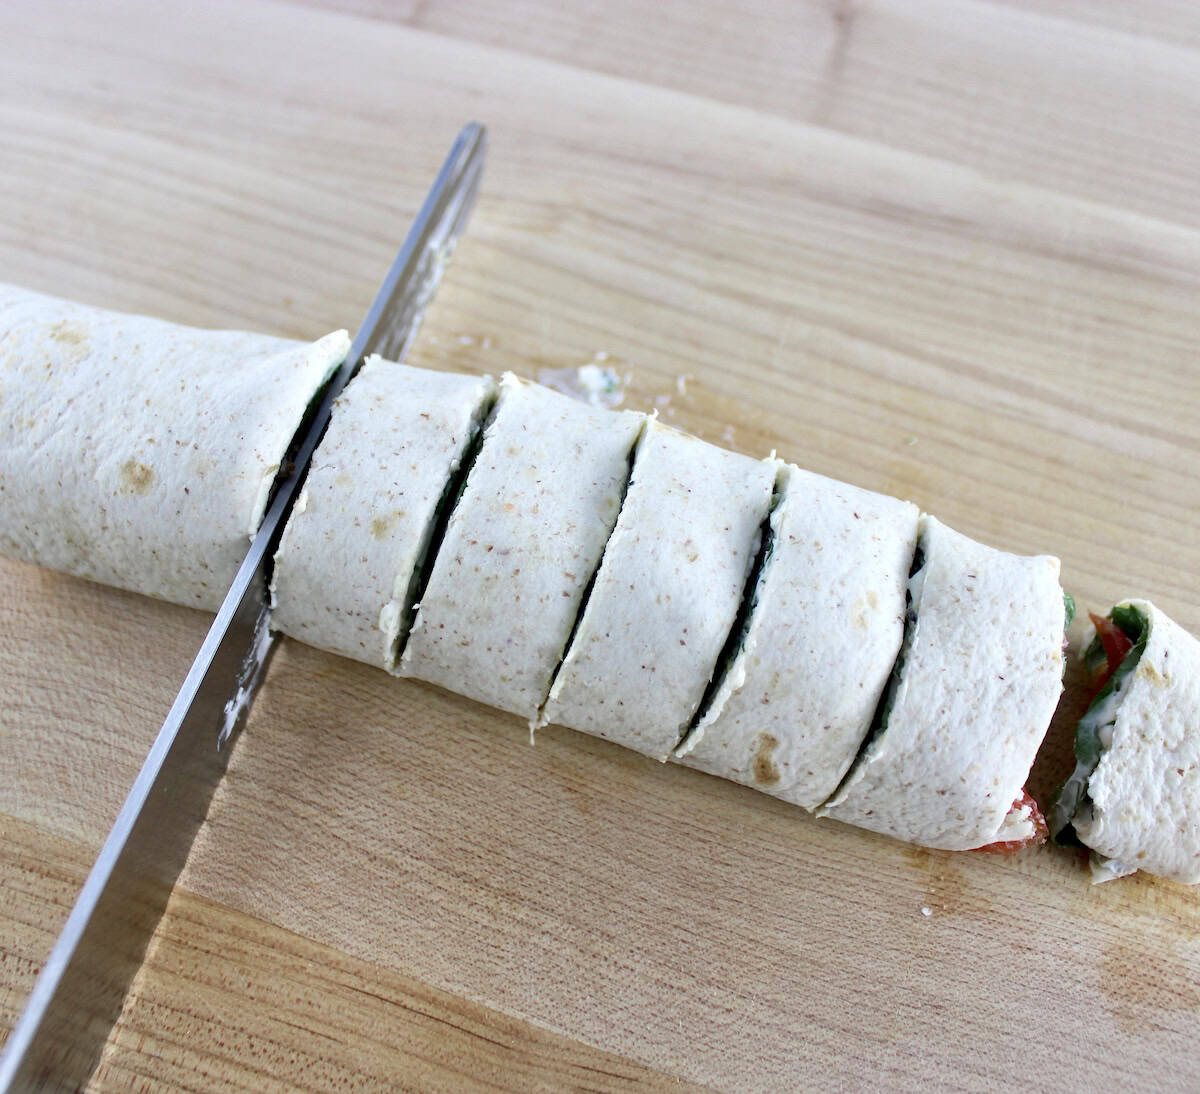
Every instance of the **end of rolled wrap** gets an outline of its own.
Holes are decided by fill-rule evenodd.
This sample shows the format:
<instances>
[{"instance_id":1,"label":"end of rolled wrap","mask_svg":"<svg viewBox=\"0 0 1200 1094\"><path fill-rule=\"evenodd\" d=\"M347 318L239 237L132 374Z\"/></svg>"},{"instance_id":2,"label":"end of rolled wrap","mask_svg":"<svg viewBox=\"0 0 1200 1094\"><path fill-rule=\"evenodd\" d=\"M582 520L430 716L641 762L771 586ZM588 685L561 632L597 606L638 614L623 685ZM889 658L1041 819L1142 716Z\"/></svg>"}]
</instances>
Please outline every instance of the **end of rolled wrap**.
<instances>
[{"instance_id":1,"label":"end of rolled wrap","mask_svg":"<svg viewBox=\"0 0 1200 1094\"><path fill-rule=\"evenodd\" d=\"M1147 600L1123 600L1103 617L1094 615L1083 657L1101 685L1076 729L1076 767L1058 795L1051 821L1057 841L1080 844L1091 849L1093 880L1098 884L1139 870L1186 884L1200 884L1200 642Z\"/></svg>"}]
</instances>

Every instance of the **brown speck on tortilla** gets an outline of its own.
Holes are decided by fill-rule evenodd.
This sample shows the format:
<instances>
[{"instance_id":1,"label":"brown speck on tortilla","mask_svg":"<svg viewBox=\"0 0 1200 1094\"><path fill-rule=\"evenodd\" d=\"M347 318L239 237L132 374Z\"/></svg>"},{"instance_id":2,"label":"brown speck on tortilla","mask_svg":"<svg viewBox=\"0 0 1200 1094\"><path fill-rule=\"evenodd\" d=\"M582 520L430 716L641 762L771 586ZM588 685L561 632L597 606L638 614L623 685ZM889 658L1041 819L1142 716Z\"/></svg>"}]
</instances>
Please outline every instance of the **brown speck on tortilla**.
<instances>
[{"instance_id":1,"label":"brown speck on tortilla","mask_svg":"<svg viewBox=\"0 0 1200 1094\"><path fill-rule=\"evenodd\" d=\"M154 484L155 476L152 468L133 459L129 459L122 464L120 471L120 491L125 494L144 495L148 493Z\"/></svg>"},{"instance_id":2,"label":"brown speck on tortilla","mask_svg":"<svg viewBox=\"0 0 1200 1094\"><path fill-rule=\"evenodd\" d=\"M772 754L779 743L776 737L768 733L761 733L758 737L758 748L753 761L753 776L756 783L766 786L775 785L780 779L780 772Z\"/></svg>"}]
</instances>

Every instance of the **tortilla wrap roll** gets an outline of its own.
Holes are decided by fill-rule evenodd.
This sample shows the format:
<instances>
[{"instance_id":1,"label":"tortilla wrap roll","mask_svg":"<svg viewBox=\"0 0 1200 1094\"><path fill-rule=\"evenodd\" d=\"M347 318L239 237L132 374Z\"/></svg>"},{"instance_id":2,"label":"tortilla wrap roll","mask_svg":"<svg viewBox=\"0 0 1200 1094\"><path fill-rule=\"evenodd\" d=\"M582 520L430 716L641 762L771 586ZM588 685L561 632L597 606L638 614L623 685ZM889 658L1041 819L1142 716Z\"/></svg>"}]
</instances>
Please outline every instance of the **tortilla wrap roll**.
<instances>
[{"instance_id":1,"label":"tortilla wrap roll","mask_svg":"<svg viewBox=\"0 0 1200 1094\"><path fill-rule=\"evenodd\" d=\"M910 604L904 644L871 736L840 788L818 813L929 847L956 850L1033 839L1040 819L1022 787L1062 691L1064 600L1058 580L1059 561L1049 556L1023 557L986 547L923 514L913 575L909 579Z\"/></svg>"},{"instance_id":2,"label":"tortilla wrap roll","mask_svg":"<svg viewBox=\"0 0 1200 1094\"><path fill-rule=\"evenodd\" d=\"M1052 816L1052 829L1059 840L1072 834L1091 850L1094 881L1104 881L1140 870L1188 884L1200 883L1200 642L1147 600L1126 600L1116 605L1104 619L1098 619L1083 653L1090 663L1108 661L1106 681L1078 725L1076 736L1077 767L1060 792ZM1109 628L1119 629L1122 645Z\"/></svg>"},{"instance_id":3,"label":"tortilla wrap roll","mask_svg":"<svg viewBox=\"0 0 1200 1094\"><path fill-rule=\"evenodd\" d=\"M337 400L331 423L316 452L274 559L272 628L309 644L391 670L406 632L417 570L425 557L440 503L495 394L492 378L433 372L391 362L373 355Z\"/></svg>"},{"instance_id":4,"label":"tortilla wrap roll","mask_svg":"<svg viewBox=\"0 0 1200 1094\"><path fill-rule=\"evenodd\" d=\"M198 330L146 317L126 315L68 302L10 286L0 286L0 553L109 585L213 612L219 606L260 523L278 470L311 401L348 352L349 338L343 330L310 344L246 332Z\"/></svg>"},{"instance_id":5,"label":"tortilla wrap roll","mask_svg":"<svg viewBox=\"0 0 1200 1094\"><path fill-rule=\"evenodd\" d=\"M628 480L631 454L646 419L643 414L594 408L508 374L502 376L498 401L484 430L482 444L441 542L397 671L534 720L556 671L587 588L618 515Z\"/></svg>"},{"instance_id":6,"label":"tortilla wrap roll","mask_svg":"<svg viewBox=\"0 0 1200 1094\"><path fill-rule=\"evenodd\" d=\"M779 478L780 499L772 515L771 539L742 644L708 710L675 754L680 763L751 786L811 810L824 802L840 784L866 736L900 648L904 631L906 584L915 548L919 512L916 506L783 464Z\"/></svg>"},{"instance_id":7,"label":"tortilla wrap roll","mask_svg":"<svg viewBox=\"0 0 1200 1094\"><path fill-rule=\"evenodd\" d=\"M729 452L651 419L637 445L628 492L585 607L544 708L540 724L555 723L611 740L664 761L678 744L697 711L737 617L772 501L776 465Z\"/></svg>"}]
</instances>

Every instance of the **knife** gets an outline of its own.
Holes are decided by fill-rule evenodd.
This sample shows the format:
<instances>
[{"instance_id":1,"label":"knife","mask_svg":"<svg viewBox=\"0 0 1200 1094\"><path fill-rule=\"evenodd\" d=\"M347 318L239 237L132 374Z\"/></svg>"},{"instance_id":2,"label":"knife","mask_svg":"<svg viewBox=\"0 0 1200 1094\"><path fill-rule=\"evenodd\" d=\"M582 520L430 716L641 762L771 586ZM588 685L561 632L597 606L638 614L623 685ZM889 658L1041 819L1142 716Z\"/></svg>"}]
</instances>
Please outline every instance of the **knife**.
<instances>
[{"instance_id":1,"label":"knife","mask_svg":"<svg viewBox=\"0 0 1200 1094\"><path fill-rule=\"evenodd\" d=\"M229 760L233 736L243 722L273 649L268 592L270 566L275 548L314 451L332 415L334 401L370 352L400 361L415 333L471 210L478 189L486 150L486 130L473 122L460 132L355 338L347 356L299 432L267 513L89 874L0 1057L0 1094L31 1090L77 1090L83 1088L94 1071L214 793Z\"/></svg>"}]
</instances>

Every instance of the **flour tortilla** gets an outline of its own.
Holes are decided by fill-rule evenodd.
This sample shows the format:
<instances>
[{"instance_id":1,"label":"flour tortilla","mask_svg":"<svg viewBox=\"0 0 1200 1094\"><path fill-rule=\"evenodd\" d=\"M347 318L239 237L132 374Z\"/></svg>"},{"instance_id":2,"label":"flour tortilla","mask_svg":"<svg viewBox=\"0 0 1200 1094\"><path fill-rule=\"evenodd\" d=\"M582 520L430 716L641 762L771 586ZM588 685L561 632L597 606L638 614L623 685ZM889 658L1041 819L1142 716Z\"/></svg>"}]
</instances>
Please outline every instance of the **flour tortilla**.
<instances>
[{"instance_id":1,"label":"flour tortilla","mask_svg":"<svg viewBox=\"0 0 1200 1094\"><path fill-rule=\"evenodd\" d=\"M391 670L406 627L411 583L428 545L440 501L496 391L492 379L427 371L371 357L339 398L328 430L319 446L275 557L273 628L309 644Z\"/></svg>"},{"instance_id":2,"label":"flour tortilla","mask_svg":"<svg viewBox=\"0 0 1200 1094\"><path fill-rule=\"evenodd\" d=\"M1136 600L1124 602L1140 610L1148 621L1149 632L1145 649L1119 702L1110 746L1103 751L1087 785L1092 804L1090 816L1078 815L1071 822L1079 839L1099 854L1126 866L1189 884L1200 883L1200 642L1148 601Z\"/></svg>"},{"instance_id":3,"label":"flour tortilla","mask_svg":"<svg viewBox=\"0 0 1200 1094\"><path fill-rule=\"evenodd\" d=\"M734 624L770 507L776 472L774 464L732 453L651 420L637 446L629 489L581 620L546 703L542 719L605 738L665 761L694 717Z\"/></svg>"},{"instance_id":4,"label":"flour tortilla","mask_svg":"<svg viewBox=\"0 0 1200 1094\"><path fill-rule=\"evenodd\" d=\"M219 605L262 518L278 469L311 400L346 355L350 340L343 330L310 345L253 333L197 330L150 318L117 314L0 284L0 553L89 579L212 612Z\"/></svg>"},{"instance_id":5,"label":"flour tortilla","mask_svg":"<svg viewBox=\"0 0 1200 1094\"><path fill-rule=\"evenodd\" d=\"M867 733L903 638L906 582L914 552L919 514L914 505L816 475L785 463L780 470L780 500L772 516L772 542L742 646L707 714L676 752L679 762L759 789L811 810L825 801L845 776Z\"/></svg>"},{"instance_id":6,"label":"flour tortilla","mask_svg":"<svg viewBox=\"0 0 1200 1094\"><path fill-rule=\"evenodd\" d=\"M868 744L838 793L819 813L925 846L958 851L1035 834L1031 812L1008 820L1061 693L1064 608L1057 559L1047 556L1023 557L988 548L954 531L929 516L922 516L920 538L925 564L911 583L915 621L908 636L886 728Z\"/></svg>"},{"instance_id":7,"label":"flour tortilla","mask_svg":"<svg viewBox=\"0 0 1200 1094\"><path fill-rule=\"evenodd\" d=\"M439 685L533 720L545 698L568 639L584 593L617 518L628 478L630 455L646 420L643 414L599 410L506 373L477 458L437 555L397 672Z\"/></svg>"}]
</instances>

